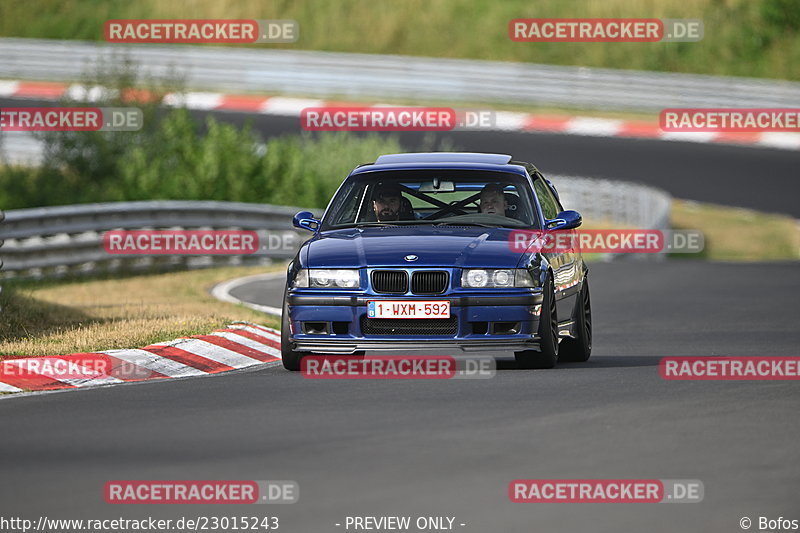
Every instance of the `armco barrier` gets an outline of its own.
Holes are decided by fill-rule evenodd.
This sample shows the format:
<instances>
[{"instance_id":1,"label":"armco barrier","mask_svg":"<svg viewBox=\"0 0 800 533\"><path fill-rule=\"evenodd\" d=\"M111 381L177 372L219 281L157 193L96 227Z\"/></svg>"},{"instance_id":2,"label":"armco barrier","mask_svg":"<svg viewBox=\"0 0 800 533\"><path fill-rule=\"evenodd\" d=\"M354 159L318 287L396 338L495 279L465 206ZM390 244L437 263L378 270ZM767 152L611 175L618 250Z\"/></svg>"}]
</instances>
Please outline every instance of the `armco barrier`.
<instances>
[{"instance_id":1,"label":"armco barrier","mask_svg":"<svg viewBox=\"0 0 800 533\"><path fill-rule=\"evenodd\" d=\"M274 250L265 255L163 256L110 255L103 249L103 232L116 229L224 229L294 231L298 233L301 242L311 235L306 232L294 229L291 224L292 216L301 208L247 203L203 201L145 201L61 206L7 211L4 224L0 225L0 239L5 241L0 251L4 262L2 278L44 278L86 273L146 270L180 267L197 267L228 264L266 264L272 259L284 260L293 257L295 250ZM670 195L654 188L633 183L564 176L551 176L565 206L579 211L589 220L645 229L667 229L669 225ZM311 210L321 216L322 209Z\"/></svg>"},{"instance_id":2,"label":"armco barrier","mask_svg":"<svg viewBox=\"0 0 800 533\"><path fill-rule=\"evenodd\" d=\"M663 190L644 185L621 181L570 176L551 176L550 178L557 187L561 201L565 208L578 210L584 218L601 224L606 222L640 229L668 229L670 225L671 196Z\"/></svg>"},{"instance_id":3,"label":"armco barrier","mask_svg":"<svg viewBox=\"0 0 800 533\"><path fill-rule=\"evenodd\" d=\"M0 44L0 79L76 81L99 60L112 61L127 57L138 63L147 74L157 78L171 78L177 73L183 74L188 88L346 98L400 98L414 101L493 102L551 106L587 107L633 111L648 111L682 107L796 107L800 99L800 83L776 80L545 65L522 63L384 55L179 45L123 45L91 42L2 38Z\"/></svg>"},{"instance_id":4,"label":"armco barrier","mask_svg":"<svg viewBox=\"0 0 800 533\"><path fill-rule=\"evenodd\" d=\"M116 229L150 229L265 230L296 232L305 239L309 234L293 229L291 222L292 217L299 209L290 207L228 202L178 201L145 201L74 205L13 210L6 212L6 223L0 227L0 238L6 241L1 251L5 266L2 277L44 278L87 273L151 270L181 267L198 267L229 264L268 264L271 259L290 259L295 251L275 249L266 255L117 255L107 253L103 246L103 232Z\"/></svg>"}]
</instances>

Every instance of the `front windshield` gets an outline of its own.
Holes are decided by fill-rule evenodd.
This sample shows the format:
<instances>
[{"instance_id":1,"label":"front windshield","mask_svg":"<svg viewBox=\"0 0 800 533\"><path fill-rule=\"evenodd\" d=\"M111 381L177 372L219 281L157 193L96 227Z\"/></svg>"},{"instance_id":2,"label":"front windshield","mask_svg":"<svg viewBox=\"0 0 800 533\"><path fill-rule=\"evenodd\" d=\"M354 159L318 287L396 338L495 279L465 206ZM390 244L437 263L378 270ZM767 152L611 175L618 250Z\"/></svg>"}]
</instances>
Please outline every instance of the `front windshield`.
<instances>
[{"instance_id":1,"label":"front windshield","mask_svg":"<svg viewBox=\"0 0 800 533\"><path fill-rule=\"evenodd\" d=\"M350 178L338 192L323 222L323 230L350 227L393 225L436 225L506 227L535 227L537 219L531 200L531 194L526 178L513 173L467 170L405 170L372 172Z\"/></svg>"}]
</instances>

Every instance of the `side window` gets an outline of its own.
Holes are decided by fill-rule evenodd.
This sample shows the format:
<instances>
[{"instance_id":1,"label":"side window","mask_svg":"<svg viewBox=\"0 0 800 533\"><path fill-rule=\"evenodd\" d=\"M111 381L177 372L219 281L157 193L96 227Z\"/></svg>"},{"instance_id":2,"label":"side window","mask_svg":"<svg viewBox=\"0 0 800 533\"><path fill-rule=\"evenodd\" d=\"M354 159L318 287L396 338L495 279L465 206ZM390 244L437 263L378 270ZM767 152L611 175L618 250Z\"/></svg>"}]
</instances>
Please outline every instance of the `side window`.
<instances>
[{"instance_id":1,"label":"side window","mask_svg":"<svg viewBox=\"0 0 800 533\"><path fill-rule=\"evenodd\" d=\"M559 207L558 202L545 182L540 178L534 179L534 188L543 212L545 218L552 219L556 217L559 211Z\"/></svg>"}]
</instances>

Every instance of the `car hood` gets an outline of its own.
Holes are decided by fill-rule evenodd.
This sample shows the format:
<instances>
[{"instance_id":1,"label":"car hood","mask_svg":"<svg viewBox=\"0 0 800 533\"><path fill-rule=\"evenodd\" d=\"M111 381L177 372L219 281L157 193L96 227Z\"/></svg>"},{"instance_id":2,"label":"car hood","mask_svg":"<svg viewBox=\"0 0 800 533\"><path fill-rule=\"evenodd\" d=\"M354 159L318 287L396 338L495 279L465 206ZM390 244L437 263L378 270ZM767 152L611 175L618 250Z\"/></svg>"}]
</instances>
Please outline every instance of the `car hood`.
<instances>
[{"instance_id":1,"label":"car hood","mask_svg":"<svg viewBox=\"0 0 800 533\"><path fill-rule=\"evenodd\" d=\"M308 268L405 266L410 267L459 267L514 268L522 255L510 246L509 238L513 230L508 228L489 228L470 226L449 226L445 227L419 226L407 227L383 227L351 228L326 232L306 243ZM409 262L404 259L407 255L416 255L417 259Z\"/></svg>"}]
</instances>

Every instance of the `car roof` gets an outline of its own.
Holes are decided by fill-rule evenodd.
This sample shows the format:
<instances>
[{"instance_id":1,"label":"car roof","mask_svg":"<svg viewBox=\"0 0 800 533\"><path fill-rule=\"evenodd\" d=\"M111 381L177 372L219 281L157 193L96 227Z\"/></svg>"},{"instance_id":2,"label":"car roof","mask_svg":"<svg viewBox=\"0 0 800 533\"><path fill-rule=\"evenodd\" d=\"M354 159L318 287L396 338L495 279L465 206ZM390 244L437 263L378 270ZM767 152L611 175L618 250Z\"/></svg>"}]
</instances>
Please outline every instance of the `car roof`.
<instances>
[{"instance_id":1,"label":"car roof","mask_svg":"<svg viewBox=\"0 0 800 533\"><path fill-rule=\"evenodd\" d=\"M425 153L412 153L390 154L382 155L377 158L374 164L378 165L385 164L410 163L451 162L470 163L479 163L500 165L507 164L511 161L512 156L503 154L478 153L460 152L427 152Z\"/></svg>"},{"instance_id":2,"label":"car roof","mask_svg":"<svg viewBox=\"0 0 800 533\"><path fill-rule=\"evenodd\" d=\"M424 153L414 153L388 154L378 157L375 162L361 165L350 174L355 175L370 172L396 170L449 169L463 169L508 172L519 174L525 174L525 168L518 162L512 162L512 156L504 154L458 152L428 152Z\"/></svg>"}]
</instances>

